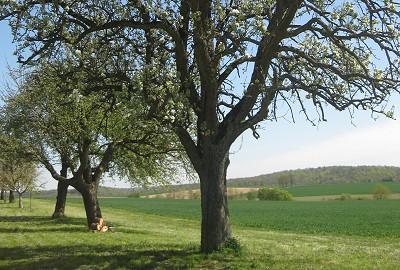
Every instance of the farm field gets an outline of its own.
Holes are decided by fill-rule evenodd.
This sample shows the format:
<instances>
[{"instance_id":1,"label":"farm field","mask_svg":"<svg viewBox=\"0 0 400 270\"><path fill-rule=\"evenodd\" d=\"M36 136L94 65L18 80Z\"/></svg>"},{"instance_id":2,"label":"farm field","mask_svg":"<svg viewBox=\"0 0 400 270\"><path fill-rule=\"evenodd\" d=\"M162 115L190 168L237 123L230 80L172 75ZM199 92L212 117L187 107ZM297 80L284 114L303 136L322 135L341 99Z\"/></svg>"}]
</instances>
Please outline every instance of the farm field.
<instances>
[{"instance_id":1,"label":"farm field","mask_svg":"<svg viewBox=\"0 0 400 270\"><path fill-rule=\"evenodd\" d=\"M359 197L363 199L373 199L372 195L374 187L379 184L386 186L393 193L388 198L396 199L400 199L400 183L396 182L375 182L373 183L349 183L327 184L323 184L303 186L298 186L283 188L290 192L293 196L298 197L294 200L329 200L336 199L335 195L347 194L354 195L355 200ZM141 196L144 198L154 198L185 199L190 199L195 197L200 198L199 189L195 189L191 190L183 190L174 192L145 195ZM228 188L228 196L233 199L246 199L246 193L253 192L257 192L258 188ZM312 198L312 197L322 196L319 198ZM309 197L311 198L304 198Z\"/></svg>"},{"instance_id":2,"label":"farm field","mask_svg":"<svg viewBox=\"0 0 400 270\"><path fill-rule=\"evenodd\" d=\"M115 226L115 231L111 233L91 233L86 230L84 212L79 199L70 199L67 204L67 218L59 221L49 219L53 209L53 200L34 200L32 212L28 209L18 210L16 205L12 205L0 203L0 269L211 269L396 269L400 261L400 229L397 225L400 221L400 202L395 200L379 201L277 202L245 201L232 201L230 205L234 234L244 246L243 251L240 255L227 251L212 254L207 256L199 254L199 202L190 200L135 199L123 198L101 199L102 211L106 220Z\"/></svg>"},{"instance_id":3,"label":"farm field","mask_svg":"<svg viewBox=\"0 0 400 270\"><path fill-rule=\"evenodd\" d=\"M384 237L400 237L400 201L396 200L369 201L337 201L315 202L299 202L295 201L289 202L255 201L238 201L232 200L229 204L232 224L243 227L247 227L260 229L302 233L369 236ZM110 199L101 199L101 206L106 207L174 218L200 220L200 201L194 200L137 199L128 198Z\"/></svg>"},{"instance_id":4,"label":"farm field","mask_svg":"<svg viewBox=\"0 0 400 270\"><path fill-rule=\"evenodd\" d=\"M400 183L394 182L385 182L383 183L351 183L329 184L325 184L305 186L297 186L285 188L287 190L295 197L310 196L336 195L344 194L371 194L374 187L378 184L383 184L388 188L394 193L400 193Z\"/></svg>"}]
</instances>

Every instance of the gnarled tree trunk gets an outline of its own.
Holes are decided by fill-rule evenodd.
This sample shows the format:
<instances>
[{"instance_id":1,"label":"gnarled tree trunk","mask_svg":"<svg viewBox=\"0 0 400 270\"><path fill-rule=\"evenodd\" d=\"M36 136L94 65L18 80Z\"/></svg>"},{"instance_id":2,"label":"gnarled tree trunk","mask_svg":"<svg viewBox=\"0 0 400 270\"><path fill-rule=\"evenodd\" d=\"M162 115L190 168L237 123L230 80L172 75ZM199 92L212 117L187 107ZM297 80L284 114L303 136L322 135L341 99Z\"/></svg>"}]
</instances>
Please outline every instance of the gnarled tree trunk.
<instances>
[{"instance_id":1,"label":"gnarled tree trunk","mask_svg":"<svg viewBox=\"0 0 400 270\"><path fill-rule=\"evenodd\" d=\"M227 198L226 173L229 162L228 151L221 151L216 148L212 148L205 153L200 171L199 171L201 190L201 208L202 212L201 235L201 251L205 253L209 253L220 249L224 242L230 238L231 238L231 230L229 220L229 214Z\"/></svg>"},{"instance_id":2,"label":"gnarled tree trunk","mask_svg":"<svg viewBox=\"0 0 400 270\"><path fill-rule=\"evenodd\" d=\"M9 193L9 203L14 203L15 202L15 198L14 191L10 190Z\"/></svg>"},{"instance_id":3,"label":"gnarled tree trunk","mask_svg":"<svg viewBox=\"0 0 400 270\"><path fill-rule=\"evenodd\" d=\"M0 200L4 200L5 198L4 193L5 195L5 191L3 190L1 190L0 193Z\"/></svg>"},{"instance_id":4,"label":"gnarled tree trunk","mask_svg":"<svg viewBox=\"0 0 400 270\"><path fill-rule=\"evenodd\" d=\"M102 216L99 204L97 197L97 188L96 184L87 184L83 187L81 192L84 204L87 219L88 227L88 228L92 230L96 230L97 228L96 226L99 222L100 218L102 218Z\"/></svg>"},{"instance_id":5,"label":"gnarled tree trunk","mask_svg":"<svg viewBox=\"0 0 400 270\"><path fill-rule=\"evenodd\" d=\"M69 185L62 181L58 181L57 190L57 196L55 208L53 213L52 218L58 218L65 217L65 208L67 196L68 188ZM62 167L60 171L60 176L67 178L68 165L66 159L67 158L62 157L61 159Z\"/></svg>"},{"instance_id":6,"label":"gnarled tree trunk","mask_svg":"<svg viewBox=\"0 0 400 270\"><path fill-rule=\"evenodd\" d=\"M67 194L69 185L61 181L58 182L57 191L57 196L56 203L53 215L52 214L52 218L60 218L65 216L65 209Z\"/></svg>"}]
</instances>

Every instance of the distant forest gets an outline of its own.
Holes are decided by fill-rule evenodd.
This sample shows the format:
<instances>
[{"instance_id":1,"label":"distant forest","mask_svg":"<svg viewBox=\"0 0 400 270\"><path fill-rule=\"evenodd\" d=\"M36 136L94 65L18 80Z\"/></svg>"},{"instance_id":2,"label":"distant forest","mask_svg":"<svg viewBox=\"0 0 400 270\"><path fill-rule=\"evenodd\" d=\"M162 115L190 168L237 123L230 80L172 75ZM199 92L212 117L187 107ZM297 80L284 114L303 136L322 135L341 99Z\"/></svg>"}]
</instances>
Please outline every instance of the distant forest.
<instances>
[{"instance_id":1,"label":"distant forest","mask_svg":"<svg viewBox=\"0 0 400 270\"><path fill-rule=\"evenodd\" d=\"M391 166L332 166L330 167L324 167L284 171L252 177L232 179L228 181L228 187L252 187L275 186L279 186L283 187L303 185L325 184L344 183L354 183L377 182L387 181L390 182L400 182L400 168Z\"/></svg>"},{"instance_id":2,"label":"distant forest","mask_svg":"<svg viewBox=\"0 0 400 270\"><path fill-rule=\"evenodd\" d=\"M261 187L278 186L282 187L299 186L319 184L350 183L381 182L400 182L400 167L386 166L333 166L331 167L324 167L284 171L252 177L232 179L228 180L228 187ZM164 193L185 190L199 189L199 183L192 184L172 185L153 187L145 189L141 188L137 188L133 189L125 188L99 187L98 195L102 197L125 197L134 195L135 193L140 195ZM56 196L55 190L40 191L40 196L46 197L48 196L52 197ZM78 195L78 191L69 189L69 195Z\"/></svg>"}]
</instances>

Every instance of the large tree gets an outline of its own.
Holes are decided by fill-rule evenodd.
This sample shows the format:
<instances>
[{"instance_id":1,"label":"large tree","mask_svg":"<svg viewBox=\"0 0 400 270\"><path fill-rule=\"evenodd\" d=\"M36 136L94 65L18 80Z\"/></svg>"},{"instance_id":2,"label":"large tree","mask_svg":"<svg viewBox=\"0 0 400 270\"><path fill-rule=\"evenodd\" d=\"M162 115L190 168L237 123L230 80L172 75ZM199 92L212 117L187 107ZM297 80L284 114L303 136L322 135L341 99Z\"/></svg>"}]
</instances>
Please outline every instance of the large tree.
<instances>
[{"instance_id":1,"label":"large tree","mask_svg":"<svg viewBox=\"0 0 400 270\"><path fill-rule=\"evenodd\" d=\"M122 42L137 48L138 57L130 63L130 67L136 67L142 74L142 89L146 100L153 109L154 116L169 119L168 125L174 129L192 162L200 178L202 215L201 248L204 253L218 249L231 235L226 188L226 173L229 163L229 148L239 135L250 129L257 138L257 129L261 121L278 117L282 111L299 109L311 123L326 119L324 111L327 105L337 110L362 109L391 116L391 111L385 110L385 102L391 91L396 90L399 80L398 64L399 50L399 3L389 0L328 1L324 0L259 0L255 1L241 0L213 1L209 0L111 1L65 1L23 1L4 4L1 9L2 19L8 19L19 44L18 53L22 62L32 62L46 54L52 54L62 42L78 46L87 38L105 37L109 42Z\"/></svg>"},{"instance_id":2,"label":"large tree","mask_svg":"<svg viewBox=\"0 0 400 270\"><path fill-rule=\"evenodd\" d=\"M16 93L10 94L3 109L2 120L6 132L22 142L25 147L25 152L44 165L54 179L66 186L70 185L81 193L86 211L88 226L94 230L102 217L97 197L97 190L103 175L107 172L141 183L151 177L155 178L171 172L164 166L177 156L173 154L179 150L174 145L173 136L164 129L160 129L156 122L145 120L146 107L128 97L132 94L119 83L115 86L109 81L97 81L95 86L87 81L89 71L92 76L97 71L93 66L87 70L64 59L63 63L59 62L42 64L21 78ZM96 86L97 92L83 95L89 88ZM61 172L56 172L56 164L61 164ZM119 88L118 92L109 91L111 87ZM134 126L135 130L127 129L127 126ZM70 177L66 176L68 169L71 173Z\"/></svg>"}]
</instances>

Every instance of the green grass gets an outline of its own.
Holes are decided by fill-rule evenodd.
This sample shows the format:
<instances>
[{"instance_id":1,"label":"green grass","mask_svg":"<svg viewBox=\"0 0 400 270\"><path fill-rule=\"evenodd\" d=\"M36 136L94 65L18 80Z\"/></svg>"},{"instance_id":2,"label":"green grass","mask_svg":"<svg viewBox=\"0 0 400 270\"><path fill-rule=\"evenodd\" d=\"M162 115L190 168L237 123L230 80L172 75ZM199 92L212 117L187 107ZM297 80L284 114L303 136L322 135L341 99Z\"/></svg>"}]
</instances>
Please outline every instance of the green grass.
<instances>
[{"instance_id":1,"label":"green grass","mask_svg":"<svg viewBox=\"0 0 400 270\"><path fill-rule=\"evenodd\" d=\"M231 201L231 211L234 234L244 246L243 254L239 256L229 252L215 253L207 256L199 254L199 217L198 201L153 200L145 199L101 199L102 211L106 220L116 226L115 233L91 233L86 230L84 212L79 201L68 200L66 213L69 217L60 221L50 220L54 202L50 200L33 200L33 211L16 209L16 205L0 204L0 269L208 269L398 269L400 250L399 234L393 225L400 222L399 212L396 208L400 201L360 201L342 202L338 201L309 203L297 202L259 202ZM361 233L346 232L342 227L354 227L358 223ZM379 221L377 228L390 224L380 230L374 229L365 234L366 229ZM329 228L327 223L337 223ZM370 221L374 213L378 217ZM387 213L379 216L378 211ZM343 223L342 219L352 219ZM314 229L321 226L321 230Z\"/></svg>"},{"instance_id":2,"label":"green grass","mask_svg":"<svg viewBox=\"0 0 400 270\"><path fill-rule=\"evenodd\" d=\"M343 235L350 235L384 237L400 237L400 204L399 200L365 201L333 201L311 202L299 202L295 201L285 202L261 201L233 201L229 202L232 224L240 226L269 230L275 230L300 233L309 233ZM102 206L125 210L176 218L200 220L200 205L198 200L180 200L119 198L121 199L101 199Z\"/></svg>"},{"instance_id":3,"label":"green grass","mask_svg":"<svg viewBox=\"0 0 400 270\"><path fill-rule=\"evenodd\" d=\"M345 183L341 184L325 184L305 186L299 186L284 188L289 191L292 195L297 197L308 196L334 195L339 195L344 193L347 194L372 194L372 190L378 183ZM383 183L379 183L386 186L394 193L400 193L400 183L388 182Z\"/></svg>"}]
</instances>

